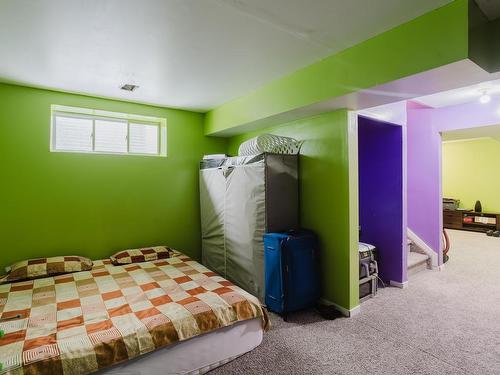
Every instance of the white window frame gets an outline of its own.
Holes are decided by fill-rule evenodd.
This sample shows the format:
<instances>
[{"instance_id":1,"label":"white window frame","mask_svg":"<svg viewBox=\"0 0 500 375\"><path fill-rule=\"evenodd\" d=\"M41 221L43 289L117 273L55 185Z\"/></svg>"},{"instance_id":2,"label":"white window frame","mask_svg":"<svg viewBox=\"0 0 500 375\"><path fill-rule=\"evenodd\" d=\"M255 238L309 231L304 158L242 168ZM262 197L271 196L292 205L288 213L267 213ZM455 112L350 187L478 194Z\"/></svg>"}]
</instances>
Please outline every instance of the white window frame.
<instances>
[{"instance_id":1,"label":"white window frame","mask_svg":"<svg viewBox=\"0 0 500 375\"><path fill-rule=\"evenodd\" d=\"M118 155L141 156L158 157L167 157L167 122L165 118L161 118L98 110L83 108L62 106L60 105L51 105L51 118L50 141L50 152L63 153L74 153L95 154ZM56 116L67 117L72 117L82 119L92 119L92 151L70 150L56 149ZM96 120L116 121L127 125L127 152L109 152L95 151L95 124ZM131 123L157 126L158 130L158 153L154 154L150 153L138 153L130 152L130 143L129 136Z\"/></svg>"}]
</instances>

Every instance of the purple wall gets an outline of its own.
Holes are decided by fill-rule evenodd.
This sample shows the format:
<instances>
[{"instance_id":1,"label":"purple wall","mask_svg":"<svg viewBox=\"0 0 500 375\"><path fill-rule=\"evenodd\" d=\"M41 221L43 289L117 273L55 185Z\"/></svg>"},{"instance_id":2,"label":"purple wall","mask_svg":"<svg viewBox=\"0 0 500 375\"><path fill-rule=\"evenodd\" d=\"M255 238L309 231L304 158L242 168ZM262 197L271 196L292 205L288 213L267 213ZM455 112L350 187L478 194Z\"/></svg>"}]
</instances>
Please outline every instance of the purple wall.
<instances>
[{"instance_id":1,"label":"purple wall","mask_svg":"<svg viewBox=\"0 0 500 375\"><path fill-rule=\"evenodd\" d=\"M407 115L407 193L408 227L438 254L441 250L442 209L440 197L441 187L441 138L439 132L435 131L432 121L433 109L417 108L409 104Z\"/></svg>"},{"instance_id":2,"label":"purple wall","mask_svg":"<svg viewBox=\"0 0 500 375\"><path fill-rule=\"evenodd\" d=\"M423 240L438 254L439 264L442 264L442 246L441 242L442 220L442 185L441 162L441 139L440 132L468 128L500 124L500 116L498 112L500 108L500 100L496 99L485 105L476 101L465 104L435 109L422 106L416 103L408 102L407 107L407 167L408 227Z\"/></svg>"},{"instance_id":3,"label":"purple wall","mask_svg":"<svg viewBox=\"0 0 500 375\"><path fill-rule=\"evenodd\" d=\"M403 127L359 116L358 121L359 204L360 241L373 244L378 248L380 258L379 263L380 277L385 281L391 281L402 282L406 281L405 232L403 185Z\"/></svg>"}]
</instances>

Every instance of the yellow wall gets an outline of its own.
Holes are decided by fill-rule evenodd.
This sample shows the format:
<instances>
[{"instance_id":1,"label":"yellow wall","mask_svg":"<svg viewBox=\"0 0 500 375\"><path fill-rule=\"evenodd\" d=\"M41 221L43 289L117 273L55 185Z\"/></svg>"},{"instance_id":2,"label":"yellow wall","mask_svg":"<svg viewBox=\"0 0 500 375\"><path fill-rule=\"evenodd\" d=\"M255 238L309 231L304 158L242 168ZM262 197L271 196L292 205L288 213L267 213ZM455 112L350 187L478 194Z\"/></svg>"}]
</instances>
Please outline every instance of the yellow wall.
<instances>
[{"instance_id":1,"label":"yellow wall","mask_svg":"<svg viewBox=\"0 0 500 375\"><path fill-rule=\"evenodd\" d=\"M443 196L452 198L461 199L460 207L473 209L476 200L480 200L483 208L483 212L500 212L500 141L489 138L482 139L446 142L443 143L442 152Z\"/></svg>"}]
</instances>

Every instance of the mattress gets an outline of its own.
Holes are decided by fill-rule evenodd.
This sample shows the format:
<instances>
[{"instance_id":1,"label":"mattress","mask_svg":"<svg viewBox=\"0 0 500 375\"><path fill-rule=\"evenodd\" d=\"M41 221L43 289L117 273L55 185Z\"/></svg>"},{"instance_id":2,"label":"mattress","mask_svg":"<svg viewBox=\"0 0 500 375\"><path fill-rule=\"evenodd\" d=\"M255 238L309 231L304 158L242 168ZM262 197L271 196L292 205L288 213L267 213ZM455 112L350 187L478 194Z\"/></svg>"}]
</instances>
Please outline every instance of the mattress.
<instances>
[{"instance_id":1,"label":"mattress","mask_svg":"<svg viewBox=\"0 0 500 375\"><path fill-rule=\"evenodd\" d=\"M204 334L185 341L174 344L138 358L101 371L95 375L154 375L203 374L232 360L252 350L261 344L263 337L263 331L260 319L255 318L250 320L239 322L231 326L222 328L210 333Z\"/></svg>"},{"instance_id":2,"label":"mattress","mask_svg":"<svg viewBox=\"0 0 500 375\"><path fill-rule=\"evenodd\" d=\"M95 372L181 342L198 337L202 340L209 340L209 336L204 335L234 324L257 318L263 330L268 326L267 314L256 298L183 254L178 253L175 257L157 261L115 266L108 260L95 261L93 270L10 284L0 285L0 317L5 320L0 322L0 329L4 330L5 336L0 339L0 362L4 365L0 374L17 375L81 375ZM242 354L237 351L223 354L232 356ZM188 363L185 368L190 368L194 365ZM223 357L214 358L215 363ZM164 366L163 373L169 369Z\"/></svg>"}]
</instances>

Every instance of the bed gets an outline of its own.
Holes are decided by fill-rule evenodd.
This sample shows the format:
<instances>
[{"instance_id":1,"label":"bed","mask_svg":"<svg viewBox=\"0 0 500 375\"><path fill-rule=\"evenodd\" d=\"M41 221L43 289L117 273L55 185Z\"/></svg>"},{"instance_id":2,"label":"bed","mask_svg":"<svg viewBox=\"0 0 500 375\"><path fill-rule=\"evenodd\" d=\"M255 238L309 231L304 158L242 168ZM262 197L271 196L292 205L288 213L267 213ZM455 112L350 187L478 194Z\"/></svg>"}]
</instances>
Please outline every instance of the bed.
<instances>
[{"instance_id":1,"label":"bed","mask_svg":"<svg viewBox=\"0 0 500 375\"><path fill-rule=\"evenodd\" d=\"M0 374L17 375L80 375L90 373L144 375L203 373L255 348L262 340L263 331L268 328L268 317L259 300L180 252L173 257L156 261L113 266L109 260L95 261L92 270L9 284L0 285L0 329L6 333L0 340L0 361L3 365Z\"/></svg>"}]
</instances>

